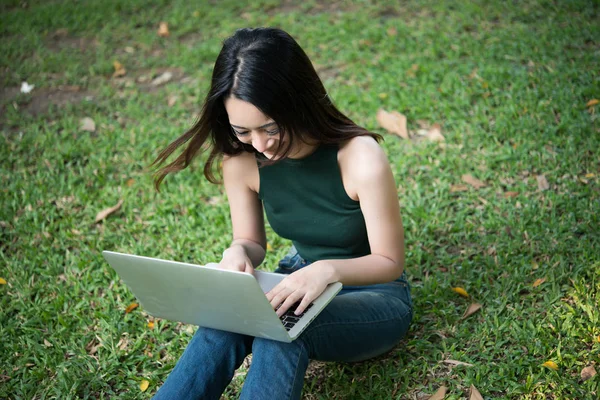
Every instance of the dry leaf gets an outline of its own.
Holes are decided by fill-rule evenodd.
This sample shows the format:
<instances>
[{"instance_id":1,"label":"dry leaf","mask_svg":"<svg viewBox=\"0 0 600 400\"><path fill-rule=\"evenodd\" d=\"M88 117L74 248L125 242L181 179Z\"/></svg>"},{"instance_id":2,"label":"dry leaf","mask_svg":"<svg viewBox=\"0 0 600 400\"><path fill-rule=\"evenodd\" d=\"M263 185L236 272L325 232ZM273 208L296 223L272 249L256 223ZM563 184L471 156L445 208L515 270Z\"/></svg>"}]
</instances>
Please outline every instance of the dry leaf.
<instances>
[{"instance_id":1,"label":"dry leaf","mask_svg":"<svg viewBox=\"0 0 600 400\"><path fill-rule=\"evenodd\" d=\"M471 385L470 390L470 395L469 400L484 400L482 396L475 386L473 385Z\"/></svg>"},{"instance_id":2,"label":"dry leaf","mask_svg":"<svg viewBox=\"0 0 600 400\"><path fill-rule=\"evenodd\" d=\"M132 178L130 178L130 179L126 181L126 185L129 187L131 187L135 182L136 181Z\"/></svg>"},{"instance_id":3,"label":"dry leaf","mask_svg":"<svg viewBox=\"0 0 600 400\"><path fill-rule=\"evenodd\" d=\"M173 73L169 71L165 71L160 75L152 80L151 85L155 86L159 86L164 84L170 81L173 77Z\"/></svg>"},{"instance_id":4,"label":"dry leaf","mask_svg":"<svg viewBox=\"0 0 600 400\"><path fill-rule=\"evenodd\" d=\"M468 318L470 316L482 308L482 305L478 303L471 303L461 318L462 319Z\"/></svg>"},{"instance_id":5,"label":"dry leaf","mask_svg":"<svg viewBox=\"0 0 600 400\"><path fill-rule=\"evenodd\" d=\"M395 27L391 27L387 29L387 32L388 36L396 36L397 34L398 33L396 28Z\"/></svg>"},{"instance_id":6,"label":"dry leaf","mask_svg":"<svg viewBox=\"0 0 600 400\"><path fill-rule=\"evenodd\" d=\"M86 131L91 132L95 132L96 128L95 121L88 117L86 117L80 120L80 129Z\"/></svg>"},{"instance_id":7,"label":"dry leaf","mask_svg":"<svg viewBox=\"0 0 600 400\"><path fill-rule=\"evenodd\" d=\"M95 222L97 223L107 218L107 217L120 209L123 203L123 202L122 198L115 206L105 209L101 211L96 215Z\"/></svg>"},{"instance_id":8,"label":"dry leaf","mask_svg":"<svg viewBox=\"0 0 600 400\"><path fill-rule=\"evenodd\" d=\"M445 141L445 139L441 132L441 128L440 124L435 123L429 130L427 134L427 138L431 141L438 142L442 141L441 142Z\"/></svg>"},{"instance_id":9,"label":"dry leaf","mask_svg":"<svg viewBox=\"0 0 600 400\"><path fill-rule=\"evenodd\" d=\"M147 325L147 326L149 329L153 329L155 325L154 321L149 321Z\"/></svg>"},{"instance_id":10,"label":"dry leaf","mask_svg":"<svg viewBox=\"0 0 600 400\"><path fill-rule=\"evenodd\" d=\"M593 173L589 173L585 175L585 179L586 178L590 179L595 177L595 174Z\"/></svg>"},{"instance_id":11,"label":"dry leaf","mask_svg":"<svg viewBox=\"0 0 600 400\"><path fill-rule=\"evenodd\" d=\"M469 190L467 189L469 188L465 185L460 184L458 185L451 185L450 190L451 193L457 192L461 192Z\"/></svg>"},{"instance_id":12,"label":"dry leaf","mask_svg":"<svg viewBox=\"0 0 600 400\"><path fill-rule=\"evenodd\" d=\"M125 75L126 74L126 70L122 64L118 61L115 60L113 63L114 69L115 70L112 76L115 77L121 77Z\"/></svg>"},{"instance_id":13,"label":"dry leaf","mask_svg":"<svg viewBox=\"0 0 600 400\"><path fill-rule=\"evenodd\" d=\"M168 37L170 34L168 26L169 25L165 22L160 22L158 31L157 32L160 37Z\"/></svg>"},{"instance_id":14,"label":"dry leaf","mask_svg":"<svg viewBox=\"0 0 600 400\"><path fill-rule=\"evenodd\" d=\"M6 285L7 283L7 282L4 278L0 278L0 284L2 285Z\"/></svg>"},{"instance_id":15,"label":"dry leaf","mask_svg":"<svg viewBox=\"0 0 600 400\"><path fill-rule=\"evenodd\" d=\"M504 195L505 198L513 198L518 196L519 194L519 192L511 191L507 191L509 192L505 192Z\"/></svg>"},{"instance_id":16,"label":"dry leaf","mask_svg":"<svg viewBox=\"0 0 600 400\"><path fill-rule=\"evenodd\" d=\"M43 340L45 346L48 347L53 347L52 343L51 343L46 339Z\"/></svg>"},{"instance_id":17,"label":"dry leaf","mask_svg":"<svg viewBox=\"0 0 600 400\"><path fill-rule=\"evenodd\" d=\"M474 365L472 364L455 360L448 359L443 361L444 363L456 366L460 365L469 366L469 367Z\"/></svg>"},{"instance_id":18,"label":"dry leaf","mask_svg":"<svg viewBox=\"0 0 600 400\"><path fill-rule=\"evenodd\" d=\"M404 139L409 139L407 127L407 120L405 116L396 111L388 112L380 108L377 113L376 118L381 127L385 129L389 132L397 135Z\"/></svg>"},{"instance_id":19,"label":"dry leaf","mask_svg":"<svg viewBox=\"0 0 600 400\"><path fill-rule=\"evenodd\" d=\"M539 286L540 285L546 281L546 278L539 278L535 280L532 286L535 287Z\"/></svg>"},{"instance_id":20,"label":"dry leaf","mask_svg":"<svg viewBox=\"0 0 600 400\"><path fill-rule=\"evenodd\" d=\"M587 108L588 107L591 107L597 105L600 101L597 99L592 99L586 103Z\"/></svg>"},{"instance_id":21,"label":"dry leaf","mask_svg":"<svg viewBox=\"0 0 600 400\"><path fill-rule=\"evenodd\" d=\"M593 365L590 365L590 366L583 368L581 372L581 377L583 381L585 381L595 376L597 373Z\"/></svg>"},{"instance_id":22,"label":"dry leaf","mask_svg":"<svg viewBox=\"0 0 600 400\"><path fill-rule=\"evenodd\" d=\"M460 287L453 287L452 290L458 294L464 297L469 297L469 296L465 289L464 289Z\"/></svg>"},{"instance_id":23,"label":"dry leaf","mask_svg":"<svg viewBox=\"0 0 600 400\"><path fill-rule=\"evenodd\" d=\"M129 313L138 307L140 305L137 303L133 303L131 304L126 308L125 313Z\"/></svg>"},{"instance_id":24,"label":"dry leaf","mask_svg":"<svg viewBox=\"0 0 600 400\"><path fill-rule=\"evenodd\" d=\"M149 381L147 380L142 380L139 386L141 391L144 392L148 389L149 385Z\"/></svg>"},{"instance_id":25,"label":"dry leaf","mask_svg":"<svg viewBox=\"0 0 600 400\"><path fill-rule=\"evenodd\" d=\"M412 65L408 71L407 69L406 75L410 77L415 77L418 70L419 69L419 65L417 64L412 64Z\"/></svg>"},{"instance_id":26,"label":"dry leaf","mask_svg":"<svg viewBox=\"0 0 600 400\"><path fill-rule=\"evenodd\" d=\"M550 187L548 182L545 176L543 175L537 175L537 177L538 187L540 191L544 191L549 189Z\"/></svg>"},{"instance_id":27,"label":"dry leaf","mask_svg":"<svg viewBox=\"0 0 600 400\"><path fill-rule=\"evenodd\" d=\"M127 337L125 336L119 340L119 341L117 345L118 348L123 351L127 348L129 341Z\"/></svg>"},{"instance_id":28,"label":"dry leaf","mask_svg":"<svg viewBox=\"0 0 600 400\"><path fill-rule=\"evenodd\" d=\"M541 365L543 366L554 370L558 370L558 366L555 362L551 361L546 361L546 362Z\"/></svg>"},{"instance_id":29,"label":"dry leaf","mask_svg":"<svg viewBox=\"0 0 600 400\"><path fill-rule=\"evenodd\" d=\"M266 250L269 251L273 251L273 248L271 244L269 243L267 243Z\"/></svg>"},{"instance_id":30,"label":"dry leaf","mask_svg":"<svg viewBox=\"0 0 600 400\"><path fill-rule=\"evenodd\" d=\"M466 174L461 176L462 181L476 188L477 189L479 189L486 186L486 184L469 174Z\"/></svg>"},{"instance_id":31,"label":"dry leaf","mask_svg":"<svg viewBox=\"0 0 600 400\"><path fill-rule=\"evenodd\" d=\"M177 101L178 100L178 96L172 95L170 95L167 100L167 103L168 107L172 107Z\"/></svg>"},{"instance_id":32,"label":"dry leaf","mask_svg":"<svg viewBox=\"0 0 600 400\"><path fill-rule=\"evenodd\" d=\"M443 400L445 397L447 390L448 389L444 386L442 386L427 400Z\"/></svg>"}]
</instances>

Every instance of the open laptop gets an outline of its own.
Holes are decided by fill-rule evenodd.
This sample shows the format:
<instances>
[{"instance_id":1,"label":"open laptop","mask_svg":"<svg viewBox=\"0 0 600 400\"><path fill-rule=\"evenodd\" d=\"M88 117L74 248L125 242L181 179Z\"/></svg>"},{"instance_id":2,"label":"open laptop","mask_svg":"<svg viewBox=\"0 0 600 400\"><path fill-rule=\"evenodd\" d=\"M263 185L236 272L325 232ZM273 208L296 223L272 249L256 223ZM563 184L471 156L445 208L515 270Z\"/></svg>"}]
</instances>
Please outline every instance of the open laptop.
<instances>
[{"instance_id":1,"label":"open laptop","mask_svg":"<svg viewBox=\"0 0 600 400\"><path fill-rule=\"evenodd\" d=\"M342 288L341 283L331 284L307 309L301 316L294 316L295 305L280 318L264 295L287 275L254 270L254 276L247 273L220 269L215 262L204 266L107 251L103 251L104 258L133 292L145 310L155 317L285 342L290 342L297 338L308 325L324 308Z\"/></svg>"}]
</instances>

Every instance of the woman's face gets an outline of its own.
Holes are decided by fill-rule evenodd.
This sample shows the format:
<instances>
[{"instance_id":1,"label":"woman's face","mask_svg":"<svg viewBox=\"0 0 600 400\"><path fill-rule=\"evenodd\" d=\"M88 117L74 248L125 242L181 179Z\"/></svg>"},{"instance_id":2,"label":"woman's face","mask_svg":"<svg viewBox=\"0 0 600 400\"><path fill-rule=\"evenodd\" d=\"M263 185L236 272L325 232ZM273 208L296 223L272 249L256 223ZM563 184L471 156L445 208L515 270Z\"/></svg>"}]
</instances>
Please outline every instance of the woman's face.
<instances>
[{"instance_id":1,"label":"woman's face","mask_svg":"<svg viewBox=\"0 0 600 400\"><path fill-rule=\"evenodd\" d=\"M233 131L240 142L251 145L258 151L270 159L276 159L280 156L275 155L280 145L285 145L287 141L282 141L278 126L274 120L264 114L256 107L250 103L244 101L231 96L225 100L225 107L228 114L230 124Z\"/></svg>"}]
</instances>

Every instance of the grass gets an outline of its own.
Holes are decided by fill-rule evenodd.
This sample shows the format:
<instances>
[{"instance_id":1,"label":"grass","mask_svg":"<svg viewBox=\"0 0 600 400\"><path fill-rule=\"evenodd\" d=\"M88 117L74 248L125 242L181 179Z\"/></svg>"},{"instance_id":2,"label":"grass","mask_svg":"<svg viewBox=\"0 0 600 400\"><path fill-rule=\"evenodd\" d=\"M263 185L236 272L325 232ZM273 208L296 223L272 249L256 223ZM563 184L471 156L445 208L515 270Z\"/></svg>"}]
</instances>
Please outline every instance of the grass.
<instances>
[{"instance_id":1,"label":"grass","mask_svg":"<svg viewBox=\"0 0 600 400\"><path fill-rule=\"evenodd\" d=\"M106 249L199 263L215 261L231 239L228 209L222 187L208 184L201 175L201 158L192 169L169 178L161 194L154 193L146 167L160 149L190 126L205 94L212 66L223 39L242 26L281 26L297 38L321 72L332 97L343 111L367 128L381 132L374 117L379 107L404 113L414 131L418 120L441 123L446 143L403 141L388 135L384 144L396 178L406 231L407 269L412 282L416 316L407 338L392 353L360 364L314 363L307 375L304 394L307 399L422 399L442 386L448 387L447 399L466 398L472 384L487 398L528 399L596 399L600 394L599 376L583 381L579 373L585 366L600 365L600 157L600 105L587 107L588 101L600 98L600 19L598 3L582 1L466 2L419 1L293 2L266 0L244 4L230 0L203 4L181 1L26 2L11 0L0 5L1 130L0 143L0 276L8 282L0 287L0 399L149 398L166 378L194 331L193 327L158 319L151 330L145 310L123 311L135 299L99 254ZM264 265L271 270L290 244L268 231L270 250ZM485 188L454 191L465 173L486 182ZM155 88L146 80L166 70L174 71L173 81ZM98 212L123 200L122 209L99 224L93 221ZM236 399L243 382L244 367L223 396ZM471 301L482 304L482 309L467 319L460 318ZM95 133L80 130L81 118L90 116L96 123ZM128 69L125 78L112 78L114 59ZM172 34L165 39L156 34L160 20L168 22ZM36 86L31 94L18 92L22 80ZM536 176L545 175L550 189L539 190ZM462 286L471 296L466 300L450 290ZM471 367L445 365L447 359L471 363ZM557 371L542 366L548 359L557 363ZM138 388L142 379L151 382L146 393Z\"/></svg>"}]
</instances>

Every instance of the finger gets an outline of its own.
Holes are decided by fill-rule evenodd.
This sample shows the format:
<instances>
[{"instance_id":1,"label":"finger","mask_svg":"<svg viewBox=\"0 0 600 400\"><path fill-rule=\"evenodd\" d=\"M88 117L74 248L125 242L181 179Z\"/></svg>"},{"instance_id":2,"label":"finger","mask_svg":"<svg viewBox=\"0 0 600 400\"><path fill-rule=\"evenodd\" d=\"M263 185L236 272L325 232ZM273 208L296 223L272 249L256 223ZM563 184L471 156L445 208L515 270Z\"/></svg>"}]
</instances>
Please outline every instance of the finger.
<instances>
[{"instance_id":1,"label":"finger","mask_svg":"<svg viewBox=\"0 0 600 400\"><path fill-rule=\"evenodd\" d=\"M280 282L268 292L266 294L268 300L270 303L272 299L282 290L284 286L281 285L281 282Z\"/></svg>"},{"instance_id":2,"label":"finger","mask_svg":"<svg viewBox=\"0 0 600 400\"><path fill-rule=\"evenodd\" d=\"M299 305L294 312L295 315L301 315L306 309L314 300L313 296L307 293L303 298Z\"/></svg>"},{"instance_id":3,"label":"finger","mask_svg":"<svg viewBox=\"0 0 600 400\"><path fill-rule=\"evenodd\" d=\"M270 302L272 307L275 309L283 303L292 292L292 290L283 290L278 293L278 294L274 296Z\"/></svg>"},{"instance_id":4,"label":"finger","mask_svg":"<svg viewBox=\"0 0 600 400\"><path fill-rule=\"evenodd\" d=\"M290 307L300 299L302 298L303 294L300 292L294 292L288 296L282 304L277 311L277 315L280 316L284 314Z\"/></svg>"}]
</instances>

